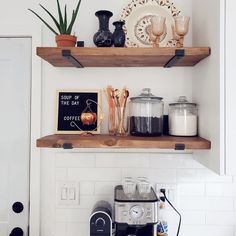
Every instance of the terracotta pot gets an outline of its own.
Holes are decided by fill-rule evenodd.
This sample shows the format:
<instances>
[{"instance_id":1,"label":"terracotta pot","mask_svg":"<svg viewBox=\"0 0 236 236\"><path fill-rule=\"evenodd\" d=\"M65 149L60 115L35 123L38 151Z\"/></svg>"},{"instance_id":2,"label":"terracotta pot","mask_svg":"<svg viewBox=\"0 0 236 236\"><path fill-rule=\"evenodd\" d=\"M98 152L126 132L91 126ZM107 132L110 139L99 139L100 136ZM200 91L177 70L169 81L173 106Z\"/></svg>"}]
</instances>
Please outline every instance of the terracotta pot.
<instances>
[{"instance_id":1,"label":"terracotta pot","mask_svg":"<svg viewBox=\"0 0 236 236\"><path fill-rule=\"evenodd\" d=\"M76 37L72 35L56 35L55 39L57 44L57 47L75 47L76 41L77 41L77 37Z\"/></svg>"}]
</instances>

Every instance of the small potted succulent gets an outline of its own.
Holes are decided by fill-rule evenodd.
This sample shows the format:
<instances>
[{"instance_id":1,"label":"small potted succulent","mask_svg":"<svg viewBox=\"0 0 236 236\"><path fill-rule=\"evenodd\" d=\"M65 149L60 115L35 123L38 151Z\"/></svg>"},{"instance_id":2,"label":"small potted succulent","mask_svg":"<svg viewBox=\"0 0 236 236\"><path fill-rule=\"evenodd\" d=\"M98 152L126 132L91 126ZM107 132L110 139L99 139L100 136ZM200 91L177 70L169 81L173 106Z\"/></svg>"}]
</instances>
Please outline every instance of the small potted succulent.
<instances>
[{"instance_id":1,"label":"small potted succulent","mask_svg":"<svg viewBox=\"0 0 236 236\"><path fill-rule=\"evenodd\" d=\"M42 9L51 17L57 29L56 31L53 27L52 27L40 16L34 11L30 9L27 9L30 11L40 19L56 36L55 38L57 45L57 47L74 47L76 43L77 39L75 35L71 35L72 29L79 11L81 0L78 1L77 5L75 10L73 10L71 19L70 23L68 20L67 13L67 7L65 4L64 11L64 17L63 17L60 5L59 0L57 0L57 7L59 20L56 19L43 5L39 4Z\"/></svg>"}]
</instances>

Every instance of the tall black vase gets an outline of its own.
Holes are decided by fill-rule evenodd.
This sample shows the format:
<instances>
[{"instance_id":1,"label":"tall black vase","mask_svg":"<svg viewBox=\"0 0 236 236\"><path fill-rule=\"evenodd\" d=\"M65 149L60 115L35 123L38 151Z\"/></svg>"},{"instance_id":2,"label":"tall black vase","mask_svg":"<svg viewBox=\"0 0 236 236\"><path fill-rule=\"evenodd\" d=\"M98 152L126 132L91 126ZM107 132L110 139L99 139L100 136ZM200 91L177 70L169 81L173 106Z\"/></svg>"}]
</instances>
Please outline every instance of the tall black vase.
<instances>
[{"instance_id":1,"label":"tall black vase","mask_svg":"<svg viewBox=\"0 0 236 236\"><path fill-rule=\"evenodd\" d=\"M93 38L94 44L98 47L111 47L113 44L113 38L112 34L109 29L109 20L113 15L113 13L109 11L105 10L100 10L95 13L99 20L99 29L97 33L96 32Z\"/></svg>"},{"instance_id":2,"label":"tall black vase","mask_svg":"<svg viewBox=\"0 0 236 236\"><path fill-rule=\"evenodd\" d=\"M114 22L113 23L114 27L115 25L115 30L113 34L114 46L117 47L124 47L125 43L125 34L123 29L123 25L126 23L123 21L116 21Z\"/></svg>"}]
</instances>

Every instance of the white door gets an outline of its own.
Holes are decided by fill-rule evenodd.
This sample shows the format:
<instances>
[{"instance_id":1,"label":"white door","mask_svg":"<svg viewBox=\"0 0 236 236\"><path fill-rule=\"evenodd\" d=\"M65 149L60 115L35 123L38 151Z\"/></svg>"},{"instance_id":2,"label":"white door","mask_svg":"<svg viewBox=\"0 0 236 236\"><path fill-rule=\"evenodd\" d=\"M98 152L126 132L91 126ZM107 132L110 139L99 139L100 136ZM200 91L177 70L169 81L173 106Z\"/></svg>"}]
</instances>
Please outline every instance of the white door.
<instances>
[{"instance_id":1,"label":"white door","mask_svg":"<svg viewBox=\"0 0 236 236\"><path fill-rule=\"evenodd\" d=\"M30 149L30 113L31 69L31 38L0 38L0 134L0 221L0 236L15 236L28 235L29 205L29 171Z\"/></svg>"}]
</instances>

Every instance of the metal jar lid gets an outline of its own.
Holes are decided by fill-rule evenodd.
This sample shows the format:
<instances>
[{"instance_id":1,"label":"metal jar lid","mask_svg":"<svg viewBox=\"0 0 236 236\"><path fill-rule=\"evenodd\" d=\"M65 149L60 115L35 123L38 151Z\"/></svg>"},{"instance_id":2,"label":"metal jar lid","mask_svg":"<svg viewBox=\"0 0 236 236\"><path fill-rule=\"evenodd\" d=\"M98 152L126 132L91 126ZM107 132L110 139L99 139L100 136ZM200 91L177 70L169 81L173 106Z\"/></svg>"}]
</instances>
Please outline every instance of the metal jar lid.
<instances>
[{"instance_id":1,"label":"metal jar lid","mask_svg":"<svg viewBox=\"0 0 236 236\"><path fill-rule=\"evenodd\" d=\"M162 97L158 97L154 95L151 93L151 89L149 88L144 88L139 96L133 97L130 98L131 101L137 102L141 101L139 102L159 102L163 99Z\"/></svg>"}]
</instances>

